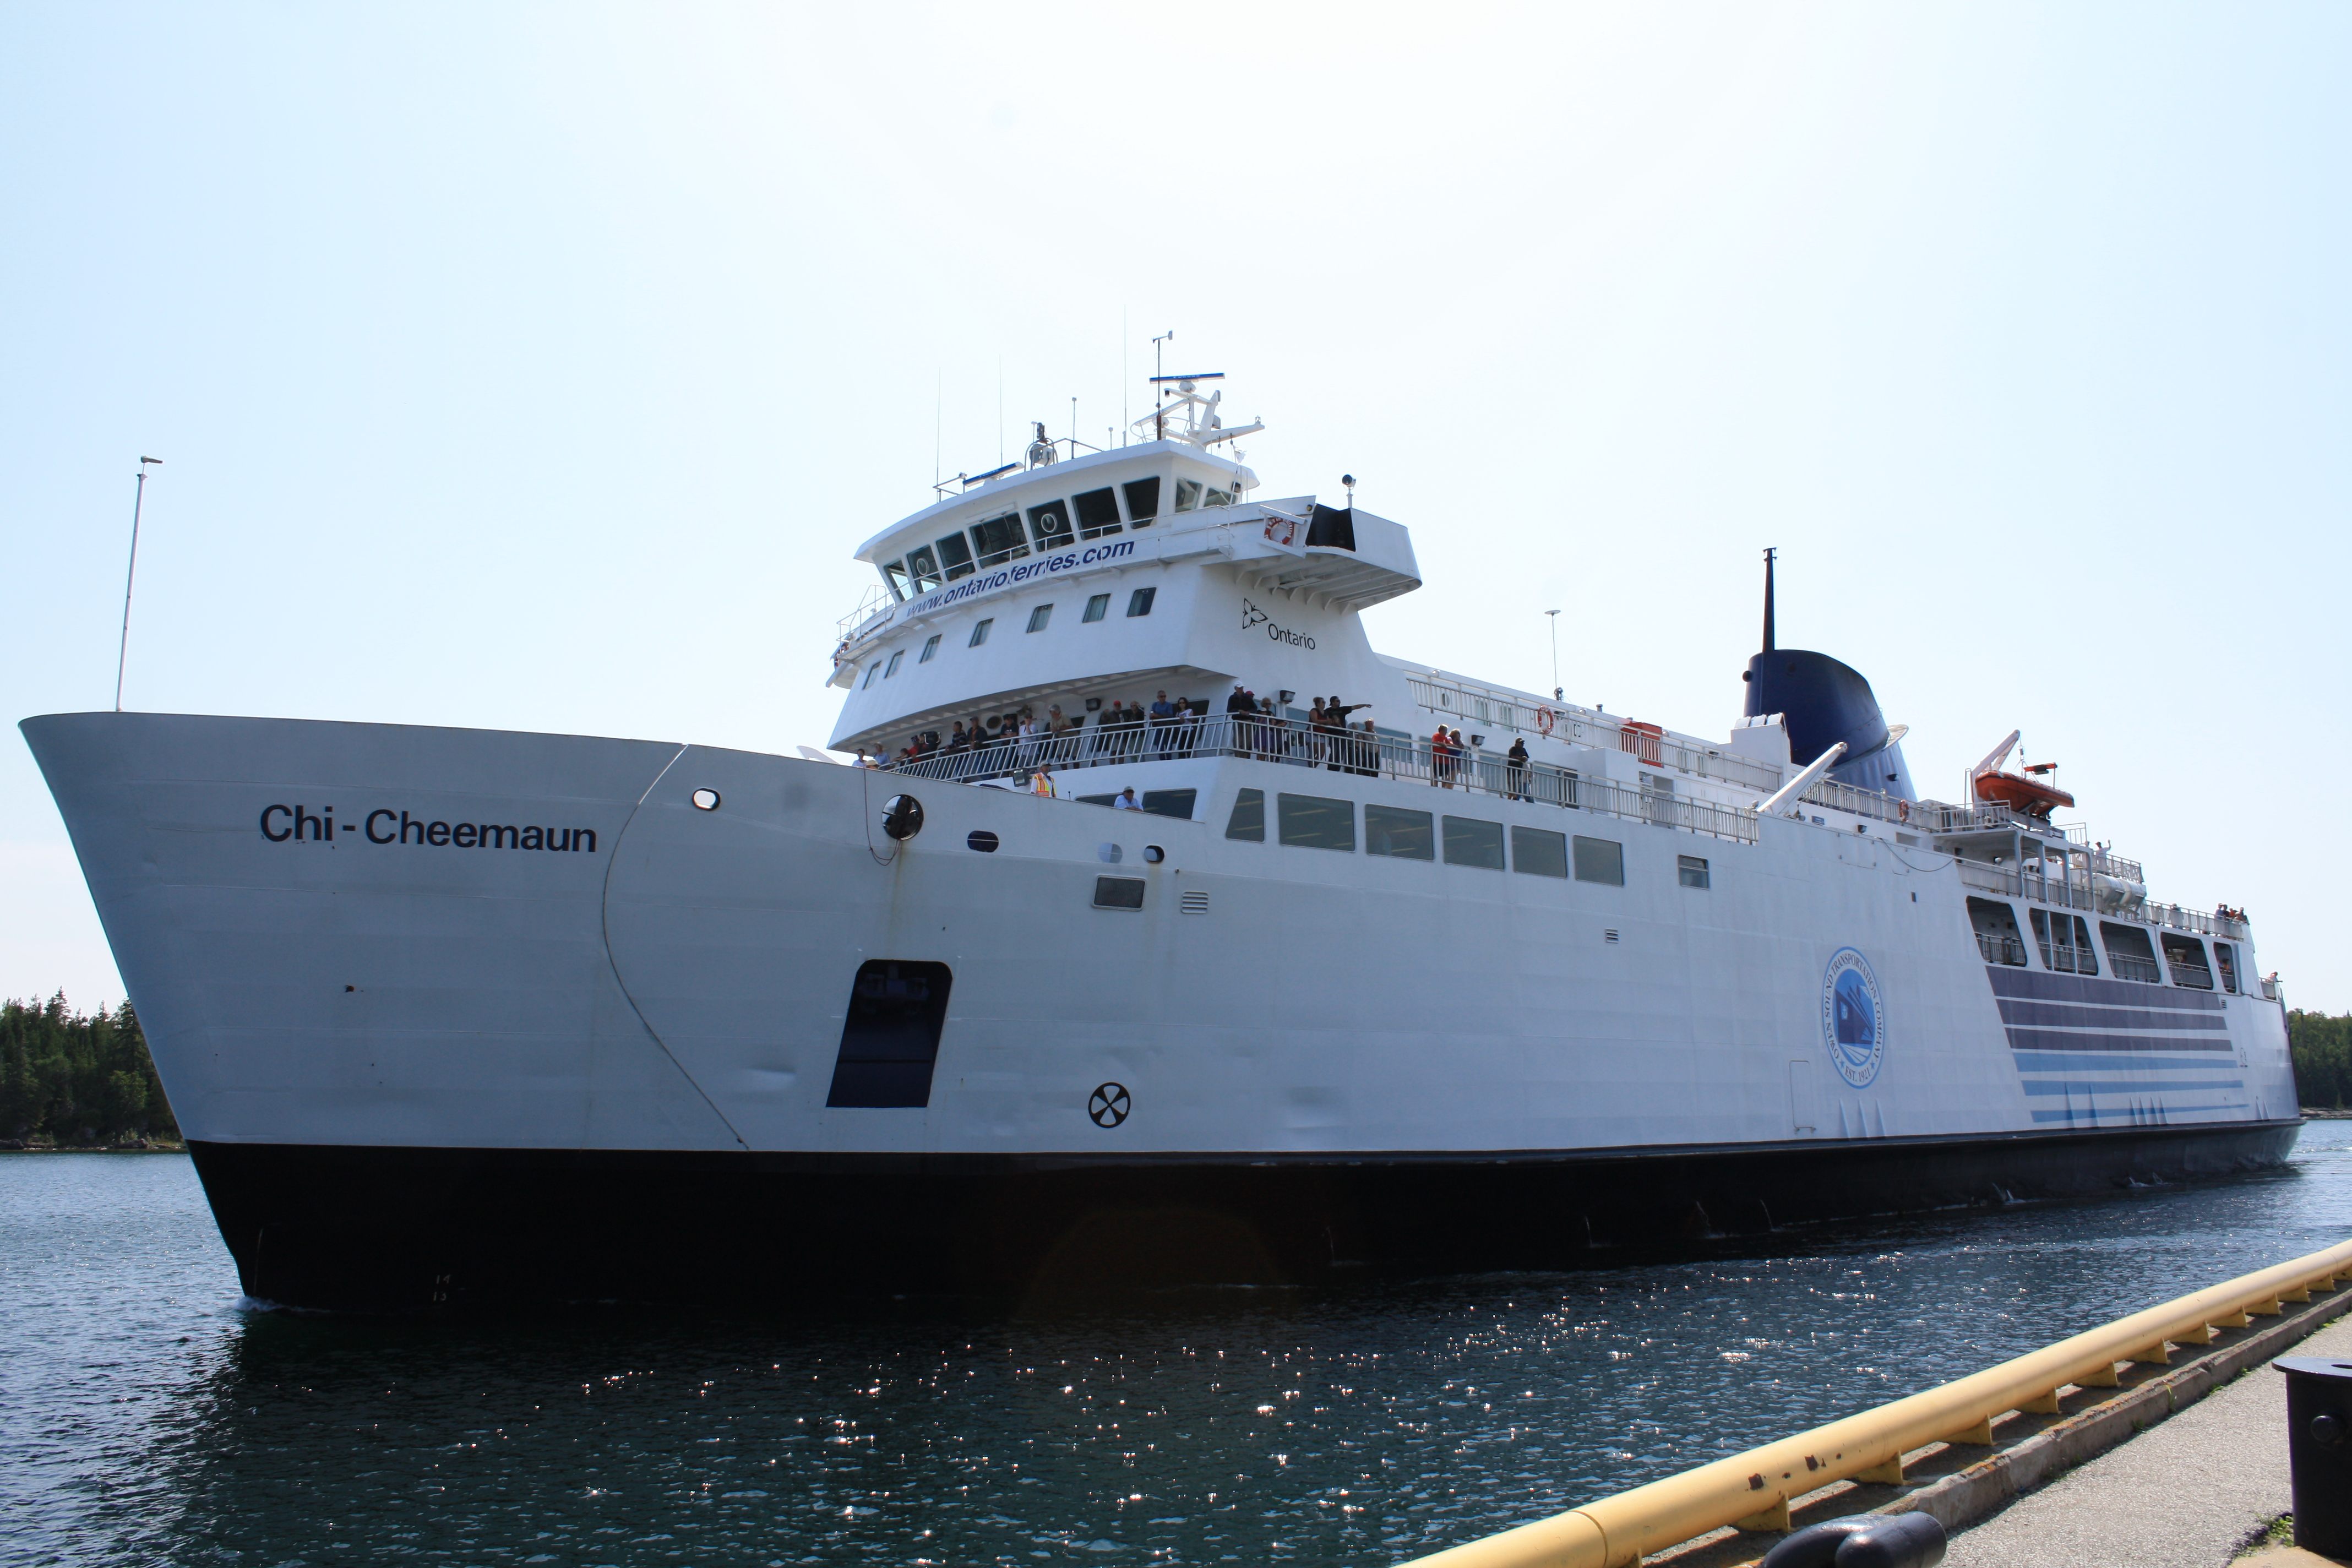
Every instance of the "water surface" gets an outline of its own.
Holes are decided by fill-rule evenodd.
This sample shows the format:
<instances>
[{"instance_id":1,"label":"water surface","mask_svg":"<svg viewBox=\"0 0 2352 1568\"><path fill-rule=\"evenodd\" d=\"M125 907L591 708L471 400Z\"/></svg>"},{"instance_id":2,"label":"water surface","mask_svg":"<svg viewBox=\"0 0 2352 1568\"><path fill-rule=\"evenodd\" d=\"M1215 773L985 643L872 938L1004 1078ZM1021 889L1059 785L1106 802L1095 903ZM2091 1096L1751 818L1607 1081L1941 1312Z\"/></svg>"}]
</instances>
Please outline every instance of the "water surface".
<instances>
[{"instance_id":1,"label":"water surface","mask_svg":"<svg viewBox=\"0 0 2352 1568\"><path fill-rule=\"evenodd\" d=\"M2352 1122L2307 1127L2291 1170L2209 1185L2145 1189L2096 1204L2016 1207L1781 1235L1705 1258L1580 1271L1376 1284L1339 1293L1236 1291L990 1314L929 1302L851 1310L783 1304L768 1319L604 1311L476 1323L394 1323L299 1317L244 1303L187 1161L172 1155L0 1155L0 1563L316 1564L394 1558L494 1563L944 1563L1314 1562L1380 1564L1465 1540L1960 1373L2145 1305L2352 1236Z\"/></svg>"}]
</instances>

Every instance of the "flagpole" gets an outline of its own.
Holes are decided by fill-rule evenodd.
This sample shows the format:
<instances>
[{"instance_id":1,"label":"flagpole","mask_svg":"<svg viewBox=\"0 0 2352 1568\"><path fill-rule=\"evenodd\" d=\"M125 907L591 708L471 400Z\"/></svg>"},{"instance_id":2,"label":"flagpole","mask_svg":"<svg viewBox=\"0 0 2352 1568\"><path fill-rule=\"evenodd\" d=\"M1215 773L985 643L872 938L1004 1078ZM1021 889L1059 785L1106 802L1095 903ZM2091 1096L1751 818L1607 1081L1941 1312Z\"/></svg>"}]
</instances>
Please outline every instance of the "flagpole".
<instances>
[{"instance_id":1,"label":"flagpole","mask_svg":"<svg viewBox=\"0 0 2352 1568\"><path fill-rule=\"evenodd\" d=\"M115 696L114 711L121 712L125 666L127 662L127 641L133 585L135 582L136 553L143 499L143 487L149 466L161 466L161 459L142 456L140 460L134 500L134 515L128 569L126 578L125 602L119 648L117 689Z\"/></svg>"}]
</instances>

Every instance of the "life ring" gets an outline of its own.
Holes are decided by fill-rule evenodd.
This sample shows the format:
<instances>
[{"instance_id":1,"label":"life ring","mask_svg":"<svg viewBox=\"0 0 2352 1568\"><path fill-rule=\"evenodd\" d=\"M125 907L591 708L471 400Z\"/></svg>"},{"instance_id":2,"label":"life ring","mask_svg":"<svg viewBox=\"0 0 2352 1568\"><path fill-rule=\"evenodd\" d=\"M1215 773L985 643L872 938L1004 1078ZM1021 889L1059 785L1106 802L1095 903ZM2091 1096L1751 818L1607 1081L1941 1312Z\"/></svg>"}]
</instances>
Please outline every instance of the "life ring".
<instances>
[{"instance_id":1,"label":"life ring","mask_svg":"<svg viewBox=\"0 0 2352 1568\"><path fill-rule=\"evenodd\" d=\"M1538 729L1543 736L1549 737L1552 734L1557 718L1553 710L1548 707L1538 706L1536 710L1536 721Z\"/></svg>"}]
</instances>

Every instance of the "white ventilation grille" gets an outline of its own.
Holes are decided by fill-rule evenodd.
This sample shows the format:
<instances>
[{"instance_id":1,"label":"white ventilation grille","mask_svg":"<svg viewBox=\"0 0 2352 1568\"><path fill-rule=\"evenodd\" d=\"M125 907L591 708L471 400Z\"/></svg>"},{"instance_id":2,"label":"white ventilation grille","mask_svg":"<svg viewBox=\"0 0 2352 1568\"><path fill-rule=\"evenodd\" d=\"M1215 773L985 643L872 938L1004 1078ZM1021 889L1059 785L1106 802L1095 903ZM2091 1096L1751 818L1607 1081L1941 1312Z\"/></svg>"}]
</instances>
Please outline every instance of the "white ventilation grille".
<instances>
[{"instance_id":1,"label":"white ventilation grille","mask_svg":"<svg viewBox=\"0 0 2352 1568\"><path fill-rule=\"evenodd\" d=\"M1209 912L1209 894L1204 890L1186 890L1181 895L1180 905L1181 913L1204 915Z\"/></svg>"},{"instance_id":2,"label":"white ventilation grille","mask_svg":"<svg viewBox=\"0 0 2352 1568\"><path fill-rule=\"evenodd\" d=\"M1620 934L1618 930L1607 927L1604 931L1604 941L1608 943L1617 943L1620 940Z\"/></svg>"}]
</instances>

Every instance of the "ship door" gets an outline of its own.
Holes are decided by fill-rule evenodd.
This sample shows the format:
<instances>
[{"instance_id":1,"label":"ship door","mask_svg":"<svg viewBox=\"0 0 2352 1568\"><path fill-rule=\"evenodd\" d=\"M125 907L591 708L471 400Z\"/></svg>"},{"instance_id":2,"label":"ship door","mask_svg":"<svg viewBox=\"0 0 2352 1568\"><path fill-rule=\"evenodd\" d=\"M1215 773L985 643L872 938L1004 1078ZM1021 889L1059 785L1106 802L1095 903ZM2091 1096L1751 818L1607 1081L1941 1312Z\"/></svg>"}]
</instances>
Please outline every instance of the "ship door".
<instances>
[{"instance_id":1,"label":"ship door","mask_svg":"<svg viewBox=\"0 0 2352 1568\"><path fill-rule=\"evenodd\" d=\"M1789 1089L1790 1111L1793 1135L1802 1137L1818 1136L1820 1116L1814 1065L1808 1059L1791 1061L1789 1065Z\"/></svg>"},{"instance_id":2,"label":"ship door","mask_svg":"<svg viewBox=\"0 0 2352 1568\"><path fill-rule=\"evenodd\" d=\"M926 1109L952 981L949 967L938 963L875 960L861 963L853 984L827 1103L828 1108Z\"/></svg>"}]
</instances>

